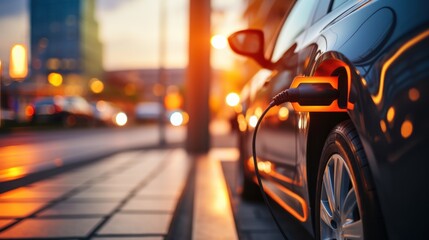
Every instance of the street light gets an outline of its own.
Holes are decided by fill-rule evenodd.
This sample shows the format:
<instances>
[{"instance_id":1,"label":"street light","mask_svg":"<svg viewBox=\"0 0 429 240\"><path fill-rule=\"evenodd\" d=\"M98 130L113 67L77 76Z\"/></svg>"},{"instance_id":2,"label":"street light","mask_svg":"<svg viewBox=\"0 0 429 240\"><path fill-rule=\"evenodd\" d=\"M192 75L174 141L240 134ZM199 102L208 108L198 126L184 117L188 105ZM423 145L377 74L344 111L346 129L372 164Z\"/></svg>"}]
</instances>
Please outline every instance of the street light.
<instances>
[{"instance_id":1,"label":"street light","mask_svg":"<svg viewBox=\"0 0 429 240\"><path fill-rule=\"evenodd\" d=\"M21 44L15 44L11 49L10 53L9 70L9 74L10 78L15 80L18 81L22 80L26 78L28 73L28 69L27 52L25 47ZM2 75L3 71L0 61L0 127L1 125L1 104L2 106L1 99L1 91L2 91L1 87L3 74Z\"/></svg>"},{"instance_id":2,"label":"street light","mask_svg":"<svg viewBox=\"0 0 429 240\"><path fill-rule=\"evenodd\" d=\"M9 74L12 79L20 80L25 78L27 76L28 72L27 59L27 55L25 47L21 44L17 44L12 47L10 57L9 70Z\"/></svg>"}]
</instances>

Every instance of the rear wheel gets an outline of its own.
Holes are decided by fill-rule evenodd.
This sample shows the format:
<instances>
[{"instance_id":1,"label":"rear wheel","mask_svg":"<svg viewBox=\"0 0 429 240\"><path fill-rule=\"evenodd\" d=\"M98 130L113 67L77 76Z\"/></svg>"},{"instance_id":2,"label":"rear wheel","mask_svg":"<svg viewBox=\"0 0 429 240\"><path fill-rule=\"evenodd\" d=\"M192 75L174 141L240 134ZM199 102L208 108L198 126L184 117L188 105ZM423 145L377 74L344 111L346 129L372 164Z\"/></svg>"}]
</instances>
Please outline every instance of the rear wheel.
<instances>
[{"instance_id":1,"label":"rear wheel","mask_svg":"<svg viewBox=\"0 0 429 240\"><path fill-rule=\"evenodd\" d=\"M317 239L383 239L383 225L376 198L369 172L367 160L361 143L356 131L351 121L345 121L334 128L329 135L326 141L322 154L318 172L317 183L315 221Z\"/></svg>"},{"instance_id":2,"label":"rear wheel","mask_svg":"<svg viewBox=\"0 0 429 240\"><path fill-rule=\"evenodd\" d=\"M63 115L62 123L63 127L65 127L70 128L75 126L77 122L75 116L71 114L67 114Z\"/></svg>"},{"instance_id":3,"label":"rear wheel","mask_svg":"<svg viewBox=\"0 0 429 240\"><path fill-rule=\"evenodd\" d=\"M261 195L261 193L258 185L250 179L251 178L244 175L243 176L243 182L241 195L243 199L248 200L254 201L258 201L262 200Z\"/></svg>"},{"instance_id":4,"label":"rear wheel","mask_svg":"<svg viewBox=\"0 0 429 240\"><path fill-rule=\"evenodd\" d=\"M246 154L246 136L238 131L238 145L240 153L239 162L239 170L238 175L241 179L240 178L241 186L241 195L243 199L253 201L258 201L262 200L260 190L258 185L253 181L252 177L255 176L253 170L249 169L249 165L247 164L248 158Z\"/></svg>"}]
</instances>

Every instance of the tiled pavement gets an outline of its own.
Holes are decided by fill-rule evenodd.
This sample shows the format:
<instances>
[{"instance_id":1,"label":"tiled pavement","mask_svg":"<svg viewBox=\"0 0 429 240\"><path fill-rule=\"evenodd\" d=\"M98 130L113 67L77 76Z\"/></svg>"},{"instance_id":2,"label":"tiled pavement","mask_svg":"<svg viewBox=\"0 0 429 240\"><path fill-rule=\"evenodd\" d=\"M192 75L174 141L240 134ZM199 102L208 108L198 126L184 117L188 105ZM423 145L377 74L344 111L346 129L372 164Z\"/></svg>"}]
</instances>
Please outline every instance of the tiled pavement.
<instances>
[{"instance_id":1,"label":"tiled pavement","mask_svg":"<svg viewBox=\"0 0 429 240\"><path fill-rule=\"evenodd\" d=\"M39 238L74 239L163 239L168 231L176 205L186 181L191 164L188 157L183 150L157 150L126 152L118 154L80 169L62 174L52 178L10 191L0 195L0 239L32 239Z\"/></svg>"},{"instance_id":2,"label":"tiled pavement","mask_svg":"<svg viewBox=\"0 0 429 240\"><path fill-rule=\"evenodd\" d=\"M177 206L194 161L196 161L195 188L190 196L193 201L190 224L178 226L193 229L189 236L193 239L275 239L282 239L262 202L245 202L239 198L236 172L238 155L237 150L224 148L211 149L209 154L196 158L190 157L181 149L134 151L120 153L77 169L0 195L0 239L120 239L124 240L139 239L147 240L154 239L181 239L174 236L167 236ZM287 220L286 225L292 239L309 239L292 220Z\"/></svg>"}]
</instances>

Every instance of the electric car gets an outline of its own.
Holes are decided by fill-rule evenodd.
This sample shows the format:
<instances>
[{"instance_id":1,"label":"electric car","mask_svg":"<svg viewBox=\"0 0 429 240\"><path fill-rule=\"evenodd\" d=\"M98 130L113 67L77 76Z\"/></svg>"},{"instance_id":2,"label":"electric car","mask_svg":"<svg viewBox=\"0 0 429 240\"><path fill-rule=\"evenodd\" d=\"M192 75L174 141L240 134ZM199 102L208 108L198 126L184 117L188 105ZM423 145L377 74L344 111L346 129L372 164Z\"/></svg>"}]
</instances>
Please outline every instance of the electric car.
<instances>
[{"instance_id":1,"label":"electric car","mask_svg":"<svg viewBox=\"0 0 429 240\"><path fill-rule=\"evenodd\" d=\"M308 95L299 96L292 102L286 101L270 109L262 120L256 138L257 165L266 193L288 213L297 219L316 239L425 239L429 234L427 227L429 212L429 110L429 5L428 1L346 0L297 0L279 28L273 43L265 46L263 32L256 29L249 29L236 32L229 37L229 44L236 53L252 58L262 67L245 86L241 94L242 111L237 118L240 131L240 158L243 168L243 197L251 197L257 190L251 143L255 125L275 95L287 89L324 84L336 90L335 99L327 101L316 91Z\"/></svg>"}]
</instances>

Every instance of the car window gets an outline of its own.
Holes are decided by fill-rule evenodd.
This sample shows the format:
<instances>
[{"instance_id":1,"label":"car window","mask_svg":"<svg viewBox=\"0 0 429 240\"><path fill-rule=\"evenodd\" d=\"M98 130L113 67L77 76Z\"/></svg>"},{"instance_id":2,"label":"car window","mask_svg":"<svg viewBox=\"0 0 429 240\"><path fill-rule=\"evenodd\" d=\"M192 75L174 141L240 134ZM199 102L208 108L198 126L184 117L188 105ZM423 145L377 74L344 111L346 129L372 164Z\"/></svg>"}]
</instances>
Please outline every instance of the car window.
<instances>
[{"instance_id":1,"label":"car window","mask_svg":"<svg viewBox=\"0 0 429 240\"><path fill-rule=\"evenodd\" d=\"M332 0L332 2L331 9L329 10L333 10L335 9L341 5L348 1L349 0Z\"/></svg>"},{"instance_id":2,"label":"car window","mask_svg":"<svg viewBox=\"0 0 429 240\"><path fill-rule=\"evenodd\" d=\"M322 18L324 16L330 11L331 7L331 5L332 1L328 0L322 0L321 2L320 0L315 11L313 19L313 22L315 22Z\"/></svg>"},{"instance_id":3,"label":"car window","mask_svg":"<svg viewBox=\"0 0 429 240\"><path fill-rule=\"evenodd\" d=\"M288 16L285 21L280 31L277 39L271 59L273 62L277 62L287 49L291 47L294 42L295 38L301 33L302 33L311 17L311 15L314 5L318 2L315 0L298 0Z\"/></svg>"}]
</instances>

